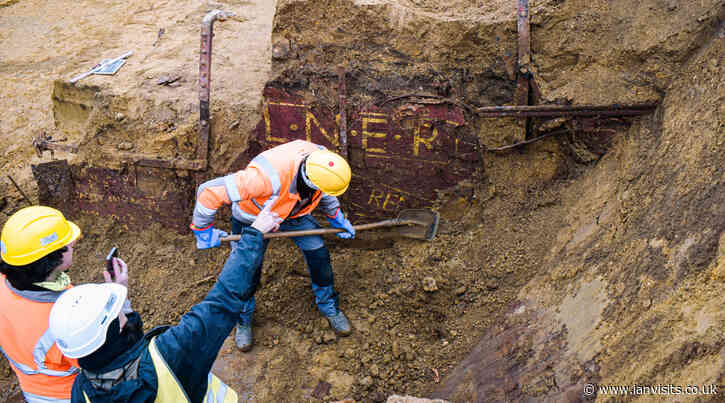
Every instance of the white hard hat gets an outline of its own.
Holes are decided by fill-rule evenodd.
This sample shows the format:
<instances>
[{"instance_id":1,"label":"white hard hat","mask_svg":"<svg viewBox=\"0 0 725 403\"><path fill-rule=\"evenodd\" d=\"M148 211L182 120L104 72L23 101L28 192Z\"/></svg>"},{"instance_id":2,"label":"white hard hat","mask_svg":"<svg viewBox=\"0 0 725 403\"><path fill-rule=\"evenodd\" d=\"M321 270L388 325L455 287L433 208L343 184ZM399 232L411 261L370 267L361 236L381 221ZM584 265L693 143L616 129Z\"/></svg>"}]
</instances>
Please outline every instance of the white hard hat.
<instances>
[{"instance_id":1,"label":"white hard hat","mask_svg":"<svg viewBox=\"0 0 725 403\"><path fill-rule=\"evenodd\" d=\"M121 310L127 295L127 287L114 283L104 283L100 284L87 284L76 286L64 292L57 300L51 310L49 321L49 327L62 353L69 358L80 358L91 354L105 343L107 330L110 324L118 315Z\"/></svg>"}]
</instances>

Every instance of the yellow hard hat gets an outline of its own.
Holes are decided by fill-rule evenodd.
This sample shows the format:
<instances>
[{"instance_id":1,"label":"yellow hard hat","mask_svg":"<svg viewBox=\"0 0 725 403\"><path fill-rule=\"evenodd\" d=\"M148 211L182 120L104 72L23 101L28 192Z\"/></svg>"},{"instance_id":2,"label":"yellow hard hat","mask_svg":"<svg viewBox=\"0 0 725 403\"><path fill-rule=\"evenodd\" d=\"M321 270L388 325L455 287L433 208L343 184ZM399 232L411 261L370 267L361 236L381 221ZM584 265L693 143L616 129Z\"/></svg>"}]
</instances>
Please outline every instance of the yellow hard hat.
<instances>
[{"instance_id":1,"label":"yellow hard hat","mask_svg":"<svg viewBox=\"0 0 725 403\"><path fill-rule=\"evenodd\" d=\"M11 265L20 266L29 264L56 250L60 249L79 238L81 231L77 225L70 221L66 220L61 212L53 208L42 206L32 206L21 209L11 216L4 226L0 235L0 255L3 261Z\"/></svg>"},{"instance_id":2,"label":"yellow hard hat","mask_svg":"<svg viewBox=\"0 0 725 403\"><path fill-rule=\"evenodd\" d=\"M351 178L351 170L346 160L339 155L328 150L315 150L307 157L305 173L307 177L318 189L327 194L333 196L338 196L344 193L348 188Z\"/></svg>"}]
</instances>

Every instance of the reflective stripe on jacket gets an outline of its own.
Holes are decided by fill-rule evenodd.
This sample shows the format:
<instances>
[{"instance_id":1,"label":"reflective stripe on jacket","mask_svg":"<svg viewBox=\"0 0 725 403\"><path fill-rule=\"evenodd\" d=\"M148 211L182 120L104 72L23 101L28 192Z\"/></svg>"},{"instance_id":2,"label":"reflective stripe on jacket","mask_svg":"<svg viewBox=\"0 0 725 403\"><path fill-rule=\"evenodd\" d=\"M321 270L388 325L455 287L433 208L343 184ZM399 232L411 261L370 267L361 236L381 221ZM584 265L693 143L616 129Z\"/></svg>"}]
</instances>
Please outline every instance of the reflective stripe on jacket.
<instances>
[{"instance_id":1,"label":"reflective stripe on jacket","mask_svg":"<svg viewBox=\"0 0 725 403\"><path fill-rule=\"evenodd\" d=\"M174 373L169 369L168 365L156 346L155 336L148 345L148 350L156 373L157 381L157 386L155 403L188 403L190 400ZM203 402L228 403L238 403L238 398L236 392L225 384L217 377L209 372L207 381L208 385ZM86 403L92 403L92 400L84 390L83 395Z\"/></svg>"},{"instance_id":2,"label":"reflective stripe on jacket","mask_svg":"<svg viewBox=\"0 0 725 403\"><path fill-rule=\"evenodd\" d=\"M0 349L10 363L17 377L25 398L29 403L42 402L66 402L70 400L72 386L78 370L77 360L64 357L55 343L56 339L49 331L48 317L54 302L62 292L16 290L4 276L0 275Z\"/></svg>"},{"instance_id":3,"label":"reflective stripe on jacket","mask_svg":"<svg viewBox=\"0 0 725 403\"><path fill-rule=\"evenodd\" d=\"M241 239L230 255L216 282L204 300L192 307L190 311L183 315L176 326L154 329L135 345L95 372L101 374L119 369L140 357L136 379L125 380L108 389L96 389L83 372L76 379L72 395L72 403L86 403L85 394L93 403L150 402L154 400L161 381L160 367L152 358L151 339L170 372L191 402L204 402L211 381L215 393L221 396L221 386L215 387L217 380L209 378L209 373L223 344L237 323L247 297L247 288L242 286L253 273L253 269L261 264L264 250L263 234L251 227L243 228ZM228 396L232 393L227 389Z\"/></svg>"},{"instance_id":4,"label":"reflective stripe on jacket","mask_svg":"<svg viewBox=\"0 0 725 403\"><path fill-rule=\"evenodd\" d=\"M311 213L320 203L324 213L333 215L339 206L338 198L316 191L309 203L290 217L290 215L300 198L297 189L297 177L299 168L305 157L314 151L325 147L301 140L296 140L275 147L263 152L254 158L245 169L229 175L206 182L200 186L197 192L197 200L194 212L193 223L197 228L203 228L212 223L217 210L225 204L233 204L232 213L235 218L245 223L252 223L262 208L269 203L273 204L273 209L282 219L299 217Z\"/></svg>"},{"instance_id":5,"label":"reflective stripe on jacket","mask_svg":"<svg viewBox=\"0 0 725 403\"><path fill-rule=\"evenodd\" d=\"M163 357L159 352L156 346L155 339L152 339L149 349L157 374L158 384L156 403L177 402L190 402L188 397ZM236 392L232 389L228 387L218 378L210 372L208 375L208 385L204 400L206 402L229 403L236 403L238 399Z\"/></svg>"}]
</instances>

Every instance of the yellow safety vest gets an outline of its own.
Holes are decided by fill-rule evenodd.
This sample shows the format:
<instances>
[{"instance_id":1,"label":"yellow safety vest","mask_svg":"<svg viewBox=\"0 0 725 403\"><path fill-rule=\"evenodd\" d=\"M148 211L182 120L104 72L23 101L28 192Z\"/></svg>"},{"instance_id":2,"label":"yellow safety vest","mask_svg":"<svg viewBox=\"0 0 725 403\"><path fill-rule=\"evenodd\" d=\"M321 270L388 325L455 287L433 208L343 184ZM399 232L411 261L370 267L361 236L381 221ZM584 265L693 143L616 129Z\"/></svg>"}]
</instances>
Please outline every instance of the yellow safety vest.
<instances>
[{"instance_id":1,"label":"yellow safety vest","mask_svg":"<svg viewBox=\"0 0 725 403\"><path fill-rule=\"evenodd\" d=\"M156 347L154 336L149 345L149 351L156 371L158 383L155 403L189 403L190 400L174 374L169 368L165 360ZM230 403L238 403L238 398L237 393L226 385L217 377L210 372L208 375L208 388L204 400L205 402ZM87 403L92 403L88 397L84 391L84 396Z\"/></svg>"}]
</instances>

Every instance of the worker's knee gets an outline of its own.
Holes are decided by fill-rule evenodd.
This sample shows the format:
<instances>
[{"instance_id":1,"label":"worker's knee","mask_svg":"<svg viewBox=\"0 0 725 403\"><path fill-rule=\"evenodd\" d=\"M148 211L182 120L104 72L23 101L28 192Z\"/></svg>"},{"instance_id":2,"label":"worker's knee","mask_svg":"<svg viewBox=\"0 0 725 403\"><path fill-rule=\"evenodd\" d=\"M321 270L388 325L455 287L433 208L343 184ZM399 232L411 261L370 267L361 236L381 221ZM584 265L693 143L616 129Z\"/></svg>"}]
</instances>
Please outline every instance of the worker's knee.
<instances>
[{"instance_id":1,"label":"worker's knee","mask_svg":"<svg viewBox=\"0 0 725 403\"><path fill-rule=\"evenodd\" d=\"M245 301L251 298L255 293L257 289L259 283L260 277L259 273L250 273L252 276L245 278L241 285L241 300Z\"/></svg>"},{"instance_id":2,"label":"worker's knee","mask_svg":"<svg viewBox=\"0 0 725 403\"><path fill-rule=\"evenodd\" d=\"M296 237L292 238L296 245L303 251L313 251L325 247L324 242L321 236L317 235L312 235L308 236Z\"/></svg>"},{"instance_id":3,"label":"worker's knee","mask_svg":"<svg viewBox=\"0 0 725 403\"><path fill-rule=\"evenodd\" d=\"M246 301L252 298L254 295L256 291L256 287L252 286L248 287L246 287L241 294L241 298L240 296L241 301Z\"/></svg>"},{"instance_id":4,"label":"worker's knee","mask_svg":"<svg viewBox=\"0 0 725 403\"><path fill-rule=\"evenodd\" d=\"M314 250L308 250L304 251L305 258L309 269L312 282L319 286L328 286L333 284L333 273L330 260L329 250L325 246Z\"/></svg>"},{"instance_id":5,"label":"worker's knee","mask_svg":"<svg viewBox=\"0 0 725 403\"><path fill-rule=\"evenodd\" d=\"M262 263L260 265L244 272L240 279L239 283L239 287L241 292L241 300L245 301L252 297L255 293L258 287L260 281L261 275L261 271Z\"/></svg>"}]
</instances>

